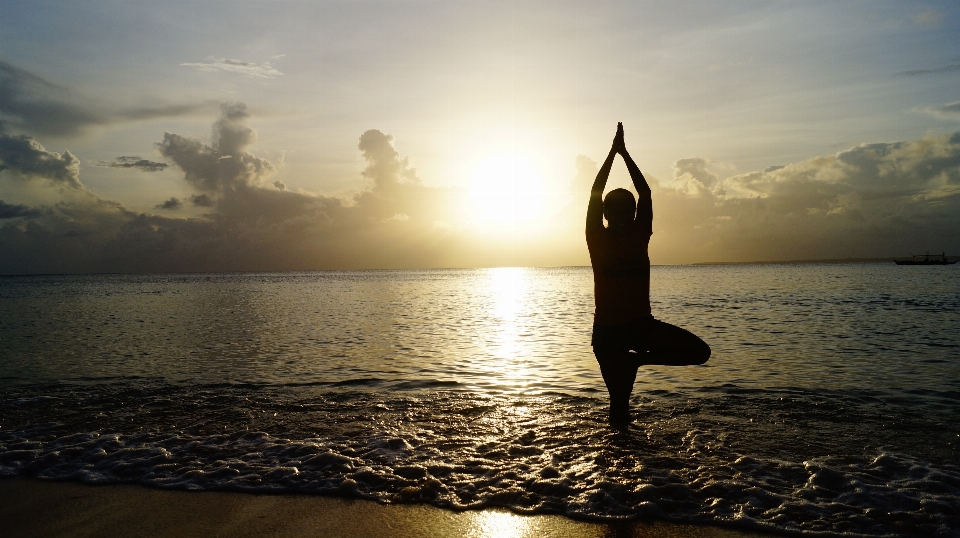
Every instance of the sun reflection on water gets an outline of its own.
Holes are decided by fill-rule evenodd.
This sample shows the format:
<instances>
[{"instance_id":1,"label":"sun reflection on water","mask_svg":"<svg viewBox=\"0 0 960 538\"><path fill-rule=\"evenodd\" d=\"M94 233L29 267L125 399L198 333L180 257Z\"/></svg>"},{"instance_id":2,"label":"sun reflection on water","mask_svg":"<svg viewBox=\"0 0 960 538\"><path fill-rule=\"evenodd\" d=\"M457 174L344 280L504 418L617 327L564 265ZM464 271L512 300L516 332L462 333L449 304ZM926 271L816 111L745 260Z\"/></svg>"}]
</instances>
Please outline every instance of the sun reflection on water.
<instances>
[{"instance_id":1,"label":"sun reflection on water","mask_svg":"<svg viewBox=\"0 0 960 538\"><path fill-rule=\"evenodd\" d=\"M528 296L530 292L530 280L529 269L514 267L488 269L487 291L490 295L492 322L486 345L488 352L498 360L490 364L490 370L499 373L504 382L516 388L522 388L530 382L531 374L528 364L529 354L528 343L524 342L522 328Z\"/></svg>"},{"instance_id":2,"label":"sun reflection on water","mask_svg":"<svg viewBox=\"0 0 960 538\"><path fill-rule=\"evenodd\" d=\"M527 519L512 513L495 511L482 511L475 514L472 519L469 529L465 536L469 538L522 538L534 535L534 530Z\"/></svg>"}]
</instances>

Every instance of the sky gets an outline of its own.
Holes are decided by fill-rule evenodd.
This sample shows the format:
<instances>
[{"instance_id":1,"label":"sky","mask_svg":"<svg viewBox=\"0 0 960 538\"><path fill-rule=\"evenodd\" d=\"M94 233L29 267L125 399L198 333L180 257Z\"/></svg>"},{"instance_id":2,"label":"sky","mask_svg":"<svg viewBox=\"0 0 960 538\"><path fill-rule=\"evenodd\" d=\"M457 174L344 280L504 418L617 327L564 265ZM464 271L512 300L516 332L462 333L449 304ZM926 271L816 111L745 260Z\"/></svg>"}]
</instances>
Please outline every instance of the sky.
<instances>
[{"instance_id":1,"label":"sky","mask_svg":"<svg viewBox=\"0 0 960 538\"><path fill-rule=\"evenodd\" d=\"M960 8L956 2L486 1L55 2L6 0L0 22L0 274L280 270L589 265L582 229L590 186L621 120L629 149L653 190L654 226L649 252L653 264L899 256L960 251ZM632 186L621 160L616 162L607 189Z\"/></svg>"}]
</instances>

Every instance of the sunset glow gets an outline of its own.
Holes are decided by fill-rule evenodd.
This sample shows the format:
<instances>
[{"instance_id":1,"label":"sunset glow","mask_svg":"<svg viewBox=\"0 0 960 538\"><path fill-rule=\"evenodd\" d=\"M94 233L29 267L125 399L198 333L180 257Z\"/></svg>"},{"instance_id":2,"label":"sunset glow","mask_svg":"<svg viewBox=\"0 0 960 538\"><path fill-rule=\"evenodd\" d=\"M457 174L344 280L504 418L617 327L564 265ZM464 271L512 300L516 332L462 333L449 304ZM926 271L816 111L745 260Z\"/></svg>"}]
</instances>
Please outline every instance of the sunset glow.
<instances>
[{"instance_id":1,"label":"sunset glow","mask_svg":"<svg viewBox=\"0 0 960 538\"><path fill-rule=\"evenodd\" d=\"M582 224L590 187L620 120L627 145L653 190L654 222L649 254L653 264L896 256L960 250L960 200L955 195L960 153L956 45L960 30L960 7L950 2L793 3L707 2L698 3L541 2L360 2L218 3L166 3L71 4L55 8L16 0L0 23L0 274L587 265ZM618 158L606 189L634 188Z\"/></svg>"},{"instance_id":2,"label":"sunset glow","mask_svg":"<svg viewBox=\"0 0 960 538\"><path fill-rule=\"evenodd\" d=\"M471 205L474 217L479 225L529 224L547 217L547 189L541 173L530 159L520 154L500 154L485 159L479 163L474 171L470 185Z\"/></svg>"}]
</instances>

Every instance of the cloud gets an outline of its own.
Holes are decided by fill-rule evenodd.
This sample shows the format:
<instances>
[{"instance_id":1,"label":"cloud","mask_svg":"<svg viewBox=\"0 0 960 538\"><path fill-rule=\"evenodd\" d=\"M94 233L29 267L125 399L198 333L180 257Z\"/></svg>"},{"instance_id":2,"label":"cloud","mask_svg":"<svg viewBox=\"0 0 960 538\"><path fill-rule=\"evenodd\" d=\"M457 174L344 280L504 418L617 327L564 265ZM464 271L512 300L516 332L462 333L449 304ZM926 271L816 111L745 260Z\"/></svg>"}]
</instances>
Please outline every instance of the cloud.
<instances>
[{"instance_id":1,"label":"cloud","mask_svg":"<svg viewBox=\"0 0 960 538\"><path fill-rule=\"evenodd\" d=\"M106 272L264 270L382 267L418 267L446 265L452 247L471 248L468 244L451 239L462 232L457 224L459 190L424 187L407 159L397 152L392 136L373 129L362 134L357 147L366 164L360 175L373 182L373 186L348 199L282 189L264 179L276 171L271 163L249 152L257 136L246 124L250 116L242 103L224 104L209 143L166 132L157 147L182 174L186 184L198 192L188 198L192 205L211 209L201 217L179 218L148 214L134 215L118 203L101 200L84 192L41 210L50 212L25 224L16 220L0 226L0 273L47 272ZM180 208L185 202L176 196L157 206L157 211Z\"/></svg>"},{"instance_id":2,"label":"cloud","mask_svg":"<svg viewBox=\"0 0 960 538\"><path fill-rule=\"evenodd\" d=\"M914 23L920 26L934 28L941 27L944 16L944 14L938 11L932 10L928 10L917 14L914 18Z\"/></svg>"},{"instance_id":3,"label":"cloud","mask_svg":"<svg viewBox=\"0 0 960 538\"><path fill-rule=\"evenodd\" d=\"M716 186L718 180L718 176L707 170L707 161L701 158L687 158L678 160L674 164L674 181L678 184L684 185L684 188L691 189L704 188L709 190ZM699 184L693 188L693 183Z\"/></svg>"},{"instance_id":4,"label":"cloud","mask_svg":"<svg viewBox=\"0 0 960 538\"><path fill-rule=\"evenodd\" d=\"M173 210L180 209L183 204L179 199L175 197L171 197L171 198L154 207L158 209Z\"/></svg>"},{"instance_id":5,"label":"cloud","mask_svg":"<svg viewBox=\"0 0 960 538\"><path fill-rule=\"evenodd\" d=\"M271 162L248 153L246 149L257 140L255 131L244 124L249 115L244 103L228 103L221 106L221 117L214 125L214 140L210 146L198 140L171 133L165 133L163 140L157 146L161 154L175 163L185 174L185 179L195 188L213 194L245 188L259 186L261 178L275 172L275 167Z\"/></svg>"},{"instance_id":6,"label":"cloud","mask_svg":"<svg viewBox=\"0 0 960 538\"><path fill-rule=\"evenodd\" d=\"M127 169L134 168L144 172L153 172L162 171L170 165L164 163L156 162L144 159L138 156L122 156L116 158L115 161L93 161L93 166L115 168L125 168Z\"/></svg>"},{"instance_id":7,"label":"cloud","mask_svg":"<svg viewBox=\"0 0 960 538\"><path fill-rule=\"evenodd\" d=\"M209 108L210 102L127 108L113 108L82 97L75 92L52 83L30 72L0 60L0 122L21 131L36 135L65 136L74 135L89 127L129 121L188 115Z\"/></svg>"},{"instance_id":8,"label":"cloud","mask_svg":"<svg viewBox=\"0 0 960 538\"><path fill-rule=\"evenodd\" d=\"M960 119L960 101L943 105L927 107L920 109L923 112L945 119L954 119L952 120Z\"/></svg>"},{"instance_id":9,"label":"cloud","mask_svg":"<svg viewBox=\"0 0 960 538\"><path fill-rule=\"evenodd\" d=\"M273 184L277 189L281 190L285 190L287 188L286 187L285 183L279 180L277 180L273 182Z\"/></svg>"},{"instance_id":10,"label":"cloud","mask_svg":"<svg viewBox=\"0 0 960 538\"><path fill-rule=\"evenodd\" d=\"M67 273L102 272L110 269L111 265L105 264L104 247L124 224L136 216L115 202L102 200L84 191L66 189L61 191L64 198L55 204L38 209L40 214L26 219L10 220L0 224L0 274Z\"/></svg>"},{"instance_id":11,"label":"cloud","mask_svg":"<svg viewBox=\"0 0 960 538\"><path fill-rule=\"evenodd\" d=\"M8 216L0 224L0 273L127 272L336 269L516 265L571 265L587 263L582 227L587 194L598 164L586 156L577 157L571 187L577 199L550 220L551 232L535 241L523 238L523 228L490 242L464 228L462 217L468 198L462 189L426 187L391 135L373 128L359 135L357 148L364 165L355 178L369 187L348 198L278 188L272 165L252 152L255 136L246 107L238 103L224 105L207 142L165 132L159 146L192 193L189 198L172 197L157 207L156 214L134 214L117 202L100 199L86 190L60 188L79 178L75 157L48 152L28 137L7 137L35 154L48 156L53 171L70 171L66 181L44 171L48 181L22 181L22 172L0 174L0 181L17 181L18 189L45 190L43 199L60 201L37 203L5 196L0 213ZM903 255L926 250L960 252L960 137L959 133L893 143L863 144L838 153L724 178L711 171L710 160L697 156L677 161L671 182L648 178L653 192L655 219L651 250L653 263L673 263ZM209 209L201 216L185 218L167 211L188 204Z\"/></svg>"},{"instance_id":12,"label":"cloud","mask_svg":"<svg viewBox=\"0 0 960 538\"><path fill-rule=\"evenodd\" d=\"M910 70L899 72L895 75L902 76L919 76L937 74L948 73L960 71L960 64L950 64L952 65L943 66L935 68Z\"/></svg>"},{"instance_id":13,"label":"cloud","mask_svg":"<svg viewBox=\"0 0 960 538\"><path fill-rule=\"evenodd\" d=\"M784 260L818 258L905 256L921 249L960 251L960 238L954 230L960 229L960 132L905 142L864 144L830 156L817 157L771 170L741 174L721 180L715 191L686 189L673 183L654 191L655 230L650 255L684 262L707 261Z\"/></svg>"},{"instance_id":14,"label":"cloud","mask_svg":"<svg viewBox=\"0 0 960 538\"><path fill-rule=\"evenodd\" d=\"M575 162L577 171L570 185L570 190L574 193L589 193L599 169L597 162L584 155L578 155Z\"/></svg>"},{"instance_id":15,"label":"cloud","mask_svg":"<svg viewBox=\"0 0 960 538\"><path fill-rule=\"evenodd\" d=\"M38 217L43 213L39 210L31 208L25 205L13 204L5 203L3 200L0 200L0 219L9 219L21 217L27 218Z\"/></svg>"},{"instance_id":16,"label":"cloud","mask_svg":"<svg viewBox=\"0 0 960 538\"><path fill-rule=\"evenodd\" d=\"M0 134L0 172L6 173L23 178L40 177L78 189L83 189L79 179L79 160L68 151L64 151L62 154L48 151L37 141L25 135L10 135Z\"/></svg>"},{"instance_id":17,"label":"cloud","mask_svg":"<svg viewBox=\"0 0 960 538\"><path fill-rule=\"evenodd\" d=\"M191 205L199 207L214 207L214 202L212 198L206 194L195 195L190 196Z\"/></svg>"},{"instance_id":18,"label":"cloud","mask_svg":"<svg viewBox=\"0 0 960 538\"><path fill-rule=\"evenodd\" d=\"M393 137L375 129L371 129L361 135L358 147L368 164L362 173L363 176L373 180L376 188L386 190L391 189L402 183L415 184L420 183L415 170L409 167L409 159L400 157L393 145Z\"/></svg>"},{"instance_id":19,"label":"cloud","mask_svg":"<svg viewBox=\"0 0 960 538\"><path fill-rule=\"evenodd\" d=\"M209 57L206 62L188 63L182 63L181 66L193 68L202 71L222 71L240 74L244 76L258 78L273 78L284 75L271 65L269 61L259 64L232 59ZM285 55L272 56L273 59L278 59Z\"/></svg>"},{"instance_id":20,"label":"cloud","mask_svg":"<svg viewBox=\"0 0 960 538\"><path fill-rule=\"evenodd\" d=\"M0 116L12 125L27 128L38 134L67 135L76 133L84 126L107 123L107 119L104 113L95 109L91 104L82 102L74 95L66 89L51 83L27 71L0 60Z\"/></svg>"}]
</instances>

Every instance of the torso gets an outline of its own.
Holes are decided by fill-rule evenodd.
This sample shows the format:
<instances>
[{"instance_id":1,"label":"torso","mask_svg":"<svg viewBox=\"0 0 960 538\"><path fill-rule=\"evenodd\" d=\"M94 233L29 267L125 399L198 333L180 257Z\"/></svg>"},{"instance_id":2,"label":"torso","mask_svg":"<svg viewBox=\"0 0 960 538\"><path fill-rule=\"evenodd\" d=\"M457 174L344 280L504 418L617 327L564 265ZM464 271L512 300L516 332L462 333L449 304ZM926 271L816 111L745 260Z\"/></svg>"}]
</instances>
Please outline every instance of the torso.
<instances>
[{"instance_id":1,"label":"torso","mask_svg":"<svg viewBox=\"0 0 960 538\"><path fill-rule=\"evenodd\" d=\"M604 325L613 325L626 323L651 314L649 295L650 285L650 266L648 252L649 240L652 232L650 228L637 222L621 234L616 234L606 227L586 237L594 274L595 302L595 324Z\"/></svg>"}]
</instances>

